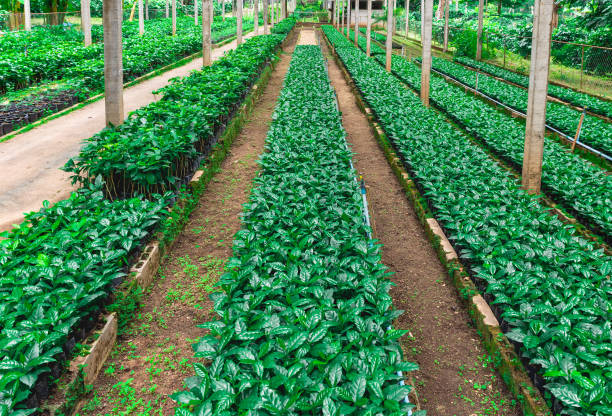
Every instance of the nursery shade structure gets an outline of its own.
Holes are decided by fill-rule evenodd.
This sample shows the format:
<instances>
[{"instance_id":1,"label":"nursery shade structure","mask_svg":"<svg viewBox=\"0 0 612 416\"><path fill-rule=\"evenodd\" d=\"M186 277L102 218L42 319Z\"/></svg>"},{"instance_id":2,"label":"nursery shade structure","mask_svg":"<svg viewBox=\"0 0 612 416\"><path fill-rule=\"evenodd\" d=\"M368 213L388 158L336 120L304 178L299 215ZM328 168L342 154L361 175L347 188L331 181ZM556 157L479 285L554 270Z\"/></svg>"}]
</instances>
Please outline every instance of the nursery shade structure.
<instances>
[{"instance_id":1,"label":"nursery shade structure","mask_svg":"<svg viewBox=\"0 0 612 416\"><path fill-rule=\"evenodd\" d=\"M522 173L522 186L530 193L540 193L541 184L543 150L546 121L546 111L551 40L552 24L554 9L554 0L536 0L534 10L534 16L528 97L524 153Z\"/></svg>"}]
</instances>

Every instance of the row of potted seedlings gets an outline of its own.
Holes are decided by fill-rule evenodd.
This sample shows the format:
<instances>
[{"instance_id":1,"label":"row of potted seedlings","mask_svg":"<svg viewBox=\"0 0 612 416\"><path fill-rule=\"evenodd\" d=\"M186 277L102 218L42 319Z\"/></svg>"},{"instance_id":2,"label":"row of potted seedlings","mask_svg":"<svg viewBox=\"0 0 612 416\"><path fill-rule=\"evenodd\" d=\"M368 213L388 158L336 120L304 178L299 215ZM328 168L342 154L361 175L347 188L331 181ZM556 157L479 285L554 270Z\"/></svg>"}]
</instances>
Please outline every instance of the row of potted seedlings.
<instances>
[{"instance_id":1,"label":"row of potted seedlings","mask_svg":"<svg viewBox=\"0 0 612 416\"><path fill-rule=\"evenodd\" d=\"M138 256L143 247L157 231L167 216L167 207L175 201L176 192L154 193L159 188L153 179L146 190L136 189L108 198L108 185L102 175L96 175L68 198L51 206L45 202L41 211L28 214L20 226L2 234L0 245L0 414L10 416L38 414L37 408L48 395L54 382L63 369L66 360L71 358L75 344L83 339L96 322L96 318L113 297L113 290L124 278L129 266ZM218 114L227 114L243 100L245 91L255 82L263 67L272 60L285 35L268 35L251 38L223 58L182 80L176 80L163 91L162 103L172 102L172 107L176 113L157 111L164 106L152 105L138 111L140 128L120 130L131 140L137 141L161 123L165 123L170 140L191 142L186 153L195 153L193 136L199 134L202 141L211 141L214 122L202 112L189 112L191 126L176 126L173 122L174 115L184 114L194 103L186 99L173 101L170 96L183 94L212 102L222 100L227 108ZM216 78L235 78L232 91L205 88ZM152 147L130 148L139 154L134 158L144 160ZM101 143L99 149L111 149L117 145L109 140L105 145ZM158 182L175 183L174 178L157 177ZM164 159L156 159L157 165L164 165ZM162 167L158 170L173 175ZM208 153L210 147L200 149ZM191 165L192 173L198 166Z\"/></svg>"},{"instance_id":2,"label":"row of potted seedlings","mask_svg":"<svg viewBox=\"0 0 612 416\"><path fill-rule=\"evenodd\" d=\"M592 416L605 415L612 406L612 360L610 353L612 275L612 259L597 246L578 235L574 228L564 224L522 189L516 179L488 156L486 152L434 110L423 107L419 98L373 59L369 58L332 27L322 28L364 99L372 110L428 205L499 320L506 335L514 344L535 384L543 393L557 414Z\"/></svg>"}]
</instances>

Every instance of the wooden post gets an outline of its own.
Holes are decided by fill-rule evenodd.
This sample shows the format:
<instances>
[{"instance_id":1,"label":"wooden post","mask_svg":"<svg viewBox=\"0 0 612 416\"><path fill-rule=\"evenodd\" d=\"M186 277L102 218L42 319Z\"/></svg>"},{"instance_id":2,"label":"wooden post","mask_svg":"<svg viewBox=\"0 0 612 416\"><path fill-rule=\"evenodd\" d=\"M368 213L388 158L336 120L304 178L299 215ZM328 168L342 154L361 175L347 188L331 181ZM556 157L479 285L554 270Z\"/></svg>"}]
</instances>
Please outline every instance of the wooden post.
<instances>
[{"instance_id":1,"label":"wooden post","mask_svg":"<svg viewBox=\"0 0 612 416\"><path fill-rule=\"evenodd\" d=\"M282 19L285 19L287 16L287 0L280 0L281 4L281 13Z\"/></svg>"},{"instance_id":2,"label":"wooden post","mask_svg":"<svg viewBox=\"0 0 612 416\"><path fill-rule=\"evenodd\" d=\"M259 15L259 0L254 0L253 7L254 28L255 35L257 35L259 30L258 13Z\"/></svg>"},{"instance_id":3,"label":"wooden post","mask_svg":"<svg viewBox=\"0 0 612 416\"><path fill-rule=\"evenodd\" d=\"M26 31L31 31L32 26L31 25L31 13L30 0L23 0L24 14L24 27Z\"/></svg>"},{"instance_id":4,"label":"wooden post","mask_svg":"<svg viewBox=\"0 0 612 416\"><path fill-rule=\"evenodd\" d=\"M139 31L139 35L143 36L144 32L144 13L143 0L138 0L138 13Z\"/></svg>"},{"instance_id":5,"label":"wooden post","mask_svg":"<svg viewBox=\"0 0 612 416\"><path fill-rule=\"evenodd\" d=\"M392 17L392 33L394 34L397 32L396 27L396 19L394 14ZM397 0L393 0L393 12L396 10L397 6Z\"/></svg>"},{"instance_id":6,"label":"wooden post","mask_svg":"<svg viewBox=\"0 0 612 416\"><path fill-rule=\"evenodd\" d=\"M392 45L392 32L393 26L392 22L393 16L393 4L392 0L387 0L387 17L386 24L387 28L386 33L386 44L385 42L386 50L386 71L391 72Z\"/></svg>"},{"instance_id":7,"label":"wooden post","mask_svg":"<svg viewBox=\"0 0 612 416\"><path fill-rule=\"evenodd\" d=\"M484 0L479 0L478 22L477 37L477 43L476 60L481 60L482 56L482 42L483 22L484 4Z\"/></svg>"},{"instance_id":8,"label":"wooden post","mask_svg":"<svg viewBox=\"0 0 612 416\"><path fill-rule=\"evenodd\" d=\"M203 39L202 44L202 48L203 66L210 66L212 62L211 61L211 52L212 48L211 41L211 35L212 13L210 12L211 0L202 0L202 37Z\"/></svg>"},{"instance_id":9,"label":"wooden post","mask_svg":"<svg viewBox=\"0 0 612 416\"><path fill-rule=\"evenodd\" d=\"M119 125L123 122L124 118L123 97L123 77L122 54L122 0L103 0L103 23L104 45L104 70L105 92L105 110L106 124Z\"/></svg>"},{"instance_id":10,"label":"wooden post","mask_svg":"<svg viewBox=\"0 0 612 416\"><path fill-rule=\"evenodd\" d=\"M149 1L147 0L145 0L145 20L149 20Z\"/></svg>"},{"instance_id":11,"label":"wooden post","mask_svg":"<svg viewBox=\"0 0 612 416\"><path fill-rule=\"evenodd\" d=\"M359 26L359 0L355 0L355 20L354 29L355 27L354 42L355 46L358 47Z\"/></svg>"},{"instance_id":12,"label":"wooden post","mask_svg":"<svg viewBox=\"0 0 612 416\"><path fill-rule=\"evenodd\" d=\"M430 76L432 60L432 30L433 8L433 0L425 0L424 18L423 25L424 26L423 33L424 37L422 43L421 83L421 99L424 106L429 107Z\"/></svg>"},{"instance_id":13,"label":"wooden post","mask_svg":"<svg viewBox=\"0 0 612 416\"><path fill-rule=\"evenodd\" d=\"M444 37L444 44L443 51L447 53L448 47L449 25L449 15L450 1L452 0L447 0L445 3L445 16Z\"/></svg>"},{"instance_id":14,"label":"wooden post","mask_svg":"<svg viewBox=\"0 0 612 416\"><path fill-rule=\"evenodd\" d=\"M423 31L424 25L424 10L425 6L424 4L424 0L421 0L421 7L420 11L421 17L421 42L422 44L424 29Z\"/></svg>"},{"instance_id":15,"label":"wooden post","mask_svg":"<svg viewBox=\"0 0 612 416\"><path fill-rule=\"evenodd\" d=\"M175 36L176 34L176 26L177 22L176 20L177 16L176 11L177 13L176 6L176 0L172 0L172 35Z\"/></svg>"},{"instance_id":16,"label":"wooden post","mask_svg":"<svg viewBox=\"0 0 612 416\"><path fill-rule=\"evenodd\" d=\"M574 152L575 148L580 136L581 130L585 115L586 111L586 107L584 107L581 115L577 129L574 140L571 147L571 151Z\"/></svg>"},{"instance_id":17,"label":"wooden post","mask_svg":"<svg viewBox=\"0 0 612 416\"><path fill-rule=\"evenodd\" d=\"M89 46L92 44L91 23L90 0L81 0L81 27L84 37L84 46Z\"/></svg>"},{"instance_id":18,"label":"wooden post","mask_svg":"<svg viewBox=\"0 0 612 416\"><path fill-rule=\"evenodd\" d=\"M263 18L264 30L264 34L268 34L268 29L269 31L268 25L268 21L269 7L268 0L263 0Z\"/></svg>"},{"instance_id":19,"label":"wooden post","mask_svg":"<svg viewBox=\"0 0 612 416\"><path fill-rule=\"evenodd\" d=\"M169 18L169 0L166 0L165 3L165 17L168 18Z\"/></svg>"},{"instance_id":20,"label":"wooden post","mask_svg":"<svg viewBox=\"0 0 612 416\"><path fill-rule=\"evenodd\" d=\"M370 56L371 52L371 26L372 20L371 16L372 12L372 0L367 0L367 18L366 39L366 53L368 57Z\"/></svg>"},{"instance_id":21,"label":"wooden post","mask_svg":"<svg viewBox=\"0 0 612 416\"><path fill-rule=\"evenodd\" d=\"M270 0L270 28L273 28L274 26L274 0Z\"/></svg>"},{"instance_id":22,"label":"wooden post","mask_svg":"<svg viewBox=\"0 0 612 416\"><path fill-rule=\"evenodd\" d=\"M347 16L346 35L347 39L350 40L350 36L351 16L351 0L347 0Z\"/></svg>"},{"instance_id":23,"label":"wooden post","mask_svg":"<svg viewBox=\"0 0 612 416\"><path fill-rule=\"evenodd\" d=\"M199 24L198 13L198 0L194 0L194 24L197 26ZM204 11L204 5L203 8L203 14L205 14Z\"/></svg>"},{"instance_id":24,"label":"wooden post","mask_svg":"<svg viewBox=\"0 0 612 416\"><path fill-rule=\"evenodd\" d=\"M243 0L237 0L237 45L240 45L243 41L243 31L242 27L243 19Z\"/></svg>"},{"instance_id":25,"label":"wooden post","mask_svg":"<svg viewBox=\"0 0 612 416\"><path fill-rule=\"evenodd\" d=\"M409 30L410 26L409 21L410 23L410 0L405 0L406 2L406 8L405 27L405 35L408 39Z\"/></svg>"},{"instance_id":26,"label":"wooden post","mask_svg":"<svg viewBox=\"0 0 612 416\"><path fill-rule=\"evenodd\" d=\"M523 189L532 194L539 194L541 186L541 173L545 132L547 96L551 41L554 0L536 0L535 3L530 70L524 153L522 176L522 183Z\"/></svg>"}]
</instances>

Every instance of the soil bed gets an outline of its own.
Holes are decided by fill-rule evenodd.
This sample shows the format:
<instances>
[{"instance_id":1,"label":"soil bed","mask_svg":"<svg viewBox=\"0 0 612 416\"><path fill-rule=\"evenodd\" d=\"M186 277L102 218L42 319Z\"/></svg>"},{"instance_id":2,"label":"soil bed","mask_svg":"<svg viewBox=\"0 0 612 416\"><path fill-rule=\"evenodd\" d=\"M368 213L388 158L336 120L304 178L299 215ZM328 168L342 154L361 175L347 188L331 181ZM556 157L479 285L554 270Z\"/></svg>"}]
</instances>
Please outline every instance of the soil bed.
<instances>
[{"instance_id":1,"label":"soil bed","mask_svg":"<svg viewBox=\"0 0 612 416\"><path fill-rule=\"evenodd\" d=\"M212 303L208 297L221 273L225 262L232 254L232 238L241 226L239 215L242 211L242 204L247 202L253 179L258 171L257 158L264 150L264 144L272 114L288 68L295 41L295 36L281 57L251 115L233 145L220 170L211 181L181 234L164 260L156 281L142 297L142 305L134 312L132 322L122 331L117 345L95 383L89 401L79 415L117 415L130 413L165 415L173 415L175 404L168 395L182 388L184 379L193 375L192 363L198 360L193 355L191 344L205 332L196 325L212 319Z\"/></svg>"},{"instance_id":2,"label":"soil bed","mask_svg":"<svg viewBox=\"0 0 612 416\"><path fill-rule=\"evenodd\" d=\"M355 168L364 176L375 236L383 245L383 262L395 273L391 278L397 285L391 292L396 307L406 311L394 325L399 329L409 329L412 335L403 339L402 345L407 359L418 362L420 370L413 373L421 409L426 409L428 415L500 415L509 416L522 414L520 407L494 368L492 361L472 324L471 319L422 227L414 210L390 167L371 130L366 117L358 108L353 94L336 62L329 54L326 43L322 42L328 58L330 78L337 94L348 141L355 153L354 160Z\"/></svg>"}]
</instances>

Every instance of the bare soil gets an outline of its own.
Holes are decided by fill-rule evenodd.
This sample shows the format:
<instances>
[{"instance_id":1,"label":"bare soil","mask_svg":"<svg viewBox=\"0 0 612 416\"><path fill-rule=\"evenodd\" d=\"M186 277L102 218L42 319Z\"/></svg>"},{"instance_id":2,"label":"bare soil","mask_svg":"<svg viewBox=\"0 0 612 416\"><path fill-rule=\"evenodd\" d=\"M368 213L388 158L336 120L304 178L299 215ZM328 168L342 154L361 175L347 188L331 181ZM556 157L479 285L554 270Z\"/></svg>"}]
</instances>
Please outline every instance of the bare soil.
<instances>
[{"instance_id":1,"label":"bare soil","mask_svg":"<svg viewBox=\"0 0 612 416\"><path fill-rule=\"evenodd\" d=\"M410 334L401 341L407 360L419 363L420 370L412 373L420 407L433 416L501 415L510 416L523 413L497 372L458 294L425 233L411 204L391 169L371 130L366 117L357 106L354 94L325 44L321 42L328 60L330 77L337 94L348 141L355 153L354 160L355 169L364 177L375 237L383 244L383 262L394 273L392 279L396 285L391 292L396 308L406 311L395 323L396 328L409 330Z\"/></svg>"},{"instance_id":2,"label":"bare soil","mask_svg":"<svg viewBox=\"0 0 612 416\"><path fill-rule=\"evenodd\" d=\"M11 229L13 224L20 223L23 219L23 212L38 211L45 199L52 203L68 197L75 188L70 182L70 174L59 169L70 159L77 155L82 146L82 142L104 128L105 122L104 100L99 100L12 138L0 144L0 231ZM201 58L197 58L185 64L124 90L124 109L125 115L156 100L152 92L166 85L171 78L186 76L192 71L201 67ZM212 59L216 60L223 56L225 52L236 47L236 40L212 50ZM245 39L253 36L254 32L245 35Z\"/></svg>"},{"instance_id":3,"label":"bare soil","mask_svg":"<svg viewBox=\"0 0 612 416\"><path fill-rule=\"evenodd\" d=\"M185 228L164 260L155 282L142 297L141 305L134 314L132 322L124 329L112 354L94 385L88 401L80 415L118 415L133 414L173 415L175 404L168 396L182 388L184 379L193 375L192 363L200 361L193 354L191 346L205 331L195 326L213 319L212 303L208 297L223 270L223 266L232 254L232 239L241 226L239 215L242 211L242 204L247 202L252 184L259 167L257 157L262 153L272 114L288 68L295 42L295 40L285 50L251 115L233 145L221 168L202 195Z\"/></svg>"}]
</instances>

